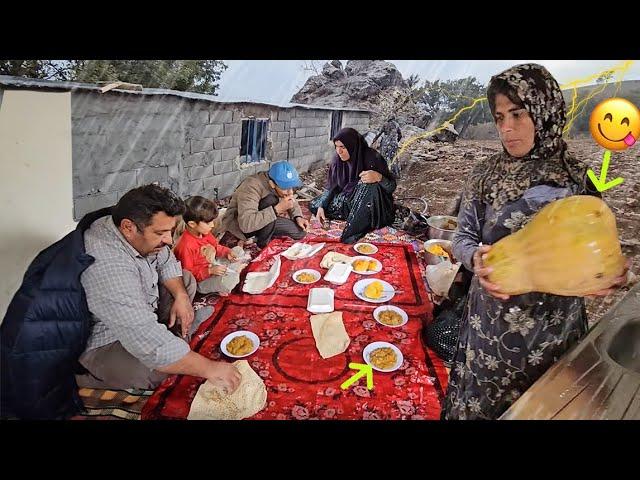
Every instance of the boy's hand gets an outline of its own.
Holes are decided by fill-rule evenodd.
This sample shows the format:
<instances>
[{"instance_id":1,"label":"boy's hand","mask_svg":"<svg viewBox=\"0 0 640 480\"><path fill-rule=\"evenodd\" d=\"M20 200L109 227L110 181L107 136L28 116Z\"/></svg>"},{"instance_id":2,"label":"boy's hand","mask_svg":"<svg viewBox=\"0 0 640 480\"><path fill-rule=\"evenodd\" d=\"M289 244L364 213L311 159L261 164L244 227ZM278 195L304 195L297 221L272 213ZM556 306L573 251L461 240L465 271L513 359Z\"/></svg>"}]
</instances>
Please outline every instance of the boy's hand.
<instances>
[{"instance_id":1,"label":"boy's hand","mask_svg":"<svg viewBox=\"0 0 640 480\"><path fill-rule=\"evenodd\" d=\"M211 245L203 245L201 248L201 253L209 263L211 263L215 260L216 256L216 252L215 248Z\"/></svg>"},{"instance_id":2,"label":"boy's hand","mask_svg":"<svg viewBox=\"0 0 640 480\"><path fill-rule=\"evenodd\" d=\"M217 276L221 276L226 274L227 269L227 265L213 265L209 267L209 271L211 275Z\"/></svg>"}]
</instances>

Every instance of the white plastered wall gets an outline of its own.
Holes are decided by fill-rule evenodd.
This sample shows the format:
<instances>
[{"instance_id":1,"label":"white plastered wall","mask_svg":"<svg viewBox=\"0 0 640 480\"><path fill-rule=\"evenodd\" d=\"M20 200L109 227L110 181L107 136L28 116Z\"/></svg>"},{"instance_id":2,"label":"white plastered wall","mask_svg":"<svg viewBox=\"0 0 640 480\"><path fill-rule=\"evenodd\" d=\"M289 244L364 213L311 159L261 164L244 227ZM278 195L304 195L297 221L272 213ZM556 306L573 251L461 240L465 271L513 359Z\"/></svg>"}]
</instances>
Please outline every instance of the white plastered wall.
<instances>
[{"instance_id":1,"label":"white plastered wall","mask_svg":"<svg viewBox=\"0 0 640 480\"><path fill-rule=\"evenodd\" d=\"M2 271L0 278L0 323L3 319L10 301L20 284L27 267L39 251L58 240L76 227L73 217L71 127L71 92L58 93L23 90L4 90L0 98L0 207L2 211L0 233L0 264Z\"/></svg>"}]
</instances>

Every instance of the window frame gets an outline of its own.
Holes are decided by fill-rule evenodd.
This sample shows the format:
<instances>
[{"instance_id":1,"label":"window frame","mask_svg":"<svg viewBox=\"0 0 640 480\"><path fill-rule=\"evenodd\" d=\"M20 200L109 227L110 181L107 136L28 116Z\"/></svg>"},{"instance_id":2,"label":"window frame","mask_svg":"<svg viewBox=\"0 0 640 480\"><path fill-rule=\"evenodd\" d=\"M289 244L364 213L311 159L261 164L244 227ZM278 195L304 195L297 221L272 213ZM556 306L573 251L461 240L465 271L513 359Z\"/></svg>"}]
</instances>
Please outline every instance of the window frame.
<instances>
[{"instance_id":1,"label":"window frame","mask_svg":"<svg viewBox=\"0 0 640 480\"><path fill-rule=\"evenodd\" d=\"M241 119L241 134L240 157L240 165L258 163L266 160L267 154L269 126L270 118L263 118L250 117Z\"/></svg>"},{"instance_id":2,"label":"window frame","mask_svg":"<svg viewBox=\"0 0 640 480\"><path fill-rule=\"evenodd\" d=\"M343 110L333 110L332 112L329 133L329 140L331 141L335 136L341 130L343 123ZM337 123L337 128L336 126Z\"/></svg>"}]
</instances>

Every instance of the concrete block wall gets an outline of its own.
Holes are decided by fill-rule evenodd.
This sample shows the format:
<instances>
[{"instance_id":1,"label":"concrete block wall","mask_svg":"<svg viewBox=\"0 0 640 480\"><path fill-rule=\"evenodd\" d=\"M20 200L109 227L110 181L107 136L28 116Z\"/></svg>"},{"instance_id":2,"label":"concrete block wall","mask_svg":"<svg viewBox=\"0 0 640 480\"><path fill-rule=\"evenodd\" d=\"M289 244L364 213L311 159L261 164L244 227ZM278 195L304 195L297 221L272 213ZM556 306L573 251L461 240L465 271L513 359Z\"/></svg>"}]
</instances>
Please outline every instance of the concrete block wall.
<instances>
[{"instance_id":1,"label":"concrete block wall","mask_svg":"<svg viewBox=\"0 0 640 480\"><path fill-rule=\"evenodd\" d=\"M315 110L299 108L293 108L291 112L289 151L289 161L295 165L299 172L305 172L314 167L329 161L334 150L330 141L331 110Z\"/></svg>"},{"instance_id":2,"label":"concrete block wall","mask_svg":"<svg viewBox=\"0 0 640 480\"><path fill-rule=\"evenodd\" d=\"M270 118L268 138L269 145L268 152L271 161L280 161L289 159L289 145L291 133L290 129L291 127L292 111L289 109L273 109L270 113Z\"/></svg>"},{"instance_id":3,"label":"concrete block wall","mask_svg":"<svg viewBox=\"0 0 640 480\"><path fill-rule=\"evenodd\" d=\"M366 134L370 127L370 117L368 113L364 112L355 112L343 111L342 122L343 127L350 127L355 129L362 134Z\"/></svg>"},{"instance_id":4,"label":"concrete block wall","mask_svg":"<svg viewBox=\"0 0 640 480\"><path fill-rule=\"evenodd\" d=\"M182 177L188 179L189 183L182 188L179 193L184 197L199 195L211 198L222 198L228 195L239 182L239 157L241 133L240 123L237 112L232 109L226 109L223 105L198 101L197 104L202 108L200 116L192 116L193 122L188 125L185 134L183 165L189 165L187 174Z\"/></svg>"},{"instance_id":5,"label":"concrete block wall","mask_svg":"<svg viewBox=\"0 0 640 480\"><path fill-rule=\"evenodd\" d=\"M116 203L121 196L133 187L147 183L156 182L178 191L182 181L183 172L180 167L186 128L191 114L198 115L186 99L170 96L145 96L122 93L102 94L84 91L74 91L71 96L72 126L72 163L74 210L74 219L78 220L87 212Z\"/></svg>"},{"instance_id":6,"label":"concrete block wall","mask_svg":"<svg viewBox=\"0 0 640 480\"><path fill-rule=\"evenodd\" d=\"M78 90L72 93L72 131L74 218L78 220L86 213L116 203L122 195L132 188L148 183L157 182L184 197L195 195L224 198L230 195L244 178L257 172L267 170L271 162L288 159L302 172L328 161L334 150L329 138L331 111L299 108L286 108L248 103L230 104L183 98L171 95L141 95L119 92L100 93ZM266 156L263 162L242 165L240 155L242 120L248 118L269 119ZM343 124L365 132L368 127L368 114L344 111Z\"/></svg>"}]
</instances>

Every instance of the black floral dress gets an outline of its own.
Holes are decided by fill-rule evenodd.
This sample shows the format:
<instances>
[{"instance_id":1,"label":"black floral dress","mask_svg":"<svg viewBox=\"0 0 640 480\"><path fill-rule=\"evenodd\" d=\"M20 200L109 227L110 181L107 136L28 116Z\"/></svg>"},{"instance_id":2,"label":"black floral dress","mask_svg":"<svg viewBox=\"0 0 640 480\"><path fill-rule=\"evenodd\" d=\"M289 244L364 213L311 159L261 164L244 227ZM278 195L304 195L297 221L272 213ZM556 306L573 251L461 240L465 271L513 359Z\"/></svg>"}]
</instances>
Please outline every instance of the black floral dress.
<instances>
[{"instance_id":1,"label":"black floral dress","mask_svg":"<svg viewBox=\"0 0 640 480\"><path fill-rule=\"evenodd\" d=\"M584 301L581 297L560 296L537 292L512 296L505 302L486 294L475 275L472 280L460 328L458 345L450 375L449 384L442 415L443 419L496 419L555 362L581 338L586 334L588 326ZM472 171L466 186L458 218L459 230L453 242L453 255L462 261L468 270L473 271L472 257L479 244L492 244L521 228L548 203L568 196L586 194L600 196L587 176L587 165L570 154L562 137L566 119L566 108L561 90L557 82L545 68L536 64L522 64L508 69L492 78L488 90L489 101L505 89L529 114L535 130L534 147L523 157L513 157L506 150L480 162Z\"/></svg>"},{"instance_id":2,"label":"black floral dress","mask_svg":"<svg viewBox=\"0 0 640 480\"><path fill-rule=\"evenodd\" d=\"M461 325L458 347L452 367L443 414L443 419L496 419L555 362L585 334L588 328L583 298L536 293L513 296L505 302L486 294L474 275ZM471 258L478 243L491 244L523 227L537 211L549 202L577 193L576 188L539 185L529 188L519 200L507 203L498 211L478 200L464 201L458 218L459 232L454 243L454 256L462 259L466 267L472 270Z\"/></svg>"}]
</instances>

